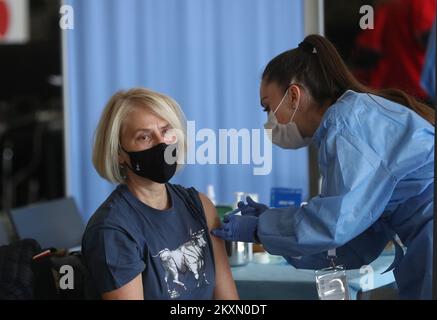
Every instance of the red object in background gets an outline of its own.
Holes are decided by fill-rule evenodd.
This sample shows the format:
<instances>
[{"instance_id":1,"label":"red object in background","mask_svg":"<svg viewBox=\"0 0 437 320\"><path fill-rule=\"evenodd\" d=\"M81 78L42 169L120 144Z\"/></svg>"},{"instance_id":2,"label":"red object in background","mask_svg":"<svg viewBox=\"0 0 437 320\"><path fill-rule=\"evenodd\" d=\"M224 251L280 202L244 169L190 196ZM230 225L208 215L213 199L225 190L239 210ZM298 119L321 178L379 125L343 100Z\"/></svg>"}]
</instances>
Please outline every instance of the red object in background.
<instances>
[{"instance_id":1,"label":"red object in background","mask_svg":"<svg viewBox=\"0 0 437 320\"><path fill-rule=\"evenodd\" d=\"M0 0L0 38L4 37L8 30L9 26L9 11L6 3L2 0Z\"/></svg>"},{"instance_id":2,"label":"red object in background","mask_svg":"<svg viewBox=\"0 0 437 320\"><path fill-rule=\"evenodd\" d=\"M424 62L426 46L421 43L421 37L431 29L435 16L436 0L390 0L375 9L375 25L373 30L364 30L357 38L357 47L370 50L380 54L378 65L367 74L362 76L369 86L377 89L393 87L401 89L412 95L425 100L428 96L420 86L420 78Z\"/></svg>"}]
</instances>

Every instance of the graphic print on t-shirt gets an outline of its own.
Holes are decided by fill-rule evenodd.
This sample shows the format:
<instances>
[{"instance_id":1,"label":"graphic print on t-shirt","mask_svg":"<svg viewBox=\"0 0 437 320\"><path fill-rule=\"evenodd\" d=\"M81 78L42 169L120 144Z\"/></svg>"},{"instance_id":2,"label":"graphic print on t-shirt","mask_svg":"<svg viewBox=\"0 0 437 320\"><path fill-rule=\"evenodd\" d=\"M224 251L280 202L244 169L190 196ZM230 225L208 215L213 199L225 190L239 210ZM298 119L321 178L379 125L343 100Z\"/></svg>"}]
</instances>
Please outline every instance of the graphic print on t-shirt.
<instances>
[{"instance_id":1,"label":"graphic print on t-shirt","mask_svg":"<svg viewBox=\"0 0 437 320\"><path fill-rule=\"evenodd\" d=\"M174 250L171 250L167 248L163 249L153 256L154 258L159 257L162 265L165 271L165 275L164 279L166 283L168 292L171 299L174 299L180 297L179 289L187 290L186 286L179 278L180 274L185 275L192 273L197 283L197 287L200 287L201 283L203 282L208 285L209 283L206 277L205 268L204 248L206 247L207 243L205 239L205 230L202 229L192 234L190 229L190 240L184 243Z\"/></svg>"}]
</instances>

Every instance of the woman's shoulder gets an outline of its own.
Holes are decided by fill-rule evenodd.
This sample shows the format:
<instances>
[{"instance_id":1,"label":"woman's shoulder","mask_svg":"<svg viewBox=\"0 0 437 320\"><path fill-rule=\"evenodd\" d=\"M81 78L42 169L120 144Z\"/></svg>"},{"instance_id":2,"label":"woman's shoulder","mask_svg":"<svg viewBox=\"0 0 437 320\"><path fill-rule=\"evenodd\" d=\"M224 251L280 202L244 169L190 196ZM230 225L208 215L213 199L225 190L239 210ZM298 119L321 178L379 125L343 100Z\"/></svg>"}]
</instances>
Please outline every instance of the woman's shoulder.
<instances>
[{"instance_id":1,"label":"woman's shoulder","mask_svg":"<svg viewBox=\"0 0 437 320\"><path fill-rule=\"evenodd\" d=\"M368 96L366 93L361 93L351 90L346 90L328 110L330 115L332 119L347 121L353 118L353 116L361 115L367 103L366 103Z\"/></svg>"},{"instance_id":2,"label":"woman's shoulder","mask_svg":"<svg viewBox=\"0 0 437 320\"><path fill-rule=\"evenodd\" d=\"M126 219L123 217L130 211L127 201L123 198L122 193L122 188L123 188L120 184L97 209L93 214L89 220L86 228L86 232L91 229L98 228L113 228L122 227Z\"/></svg>"},{"instance_id":3,"label":"woman's shoulder","mask_svg":"<svg viewBox=\"0 0 437 320\"><path fill-rule=\"evenodd\" d=\"M190 205L190 203L195 207L194 210L198 211L202 220L205 220L207 225L209 226L215 221L218 216L215 207L209 198L204 194L199 191L193 187L185 187L181 185L175 184L169 184L176 194Z\"/></svg>"},{"instance_id":4,"label":"woman's shoulder","mask_svg":"<svg viewBox=\"0 0 437 320\"><path fill-rule=\"evenodd\" d=\"M377 95L369 93L362 93L351 90L347 90L328 110L325 119L330 125L334 124L338 128L345 128L356 133L361 133L361 131L375 130L377 123L379 128L389 127L393 130L402 129L408 126L415 125L429 126L426 121L407 107L398 103Z\"/></svg>"},{"instance_id":5,"label":"woman's shoulder","mask_svg":"<svg viewBox=\"0 0 437 320\"><path fill-rule=\"evenodd\" d=\"M185 202L191 202L192 204L199 205L200 198L199 197L199 191L193 187L185 187L179 184L174 184L168 183L169 188L171 189L176 196Z\"/></svg>"},{"instance_id":6,"label":"woman's shoulder","mask_svg":"<svg viewBox=\"0 0 437 320\"><path fill-rule=\"evenodd\" d=\"M321 123L315 134L316 141L320 142L334 136L338 136L340 134L350 134L362 136L363 132L363 128L366 133L369 129L371 131L373 126L382 120L382 116L378 115L378 110L373 105L375 102L369 94L365 93L361 93L351 90L347 90L329 107L323 116Z\"/></svg>"},{"instance_id":7,"label":"woman's shoulder","mask_svg":"<svg viewBox=\"0 0 437 320\"><path fill-rule=\"evenodd\" d=\"M177 184L168 184L173 191L180 198L186 202L190 202L194 205L198 207L203 207L206 202L211 202L204 194L200 192L194 187L185 187L181 185Z\"/></svg>"},{"instance_id":8,"label":"woman's shoulder","mask_svg":"<svg viewBox=\"0 0 437 320\"><path fill-rule=\"evenodd\" d=\"M189 192L191 190L198 193L197 189L194 187L186 187L182 185L173 183L167 183L167 184L171 189L176 190L183 192Z\"/></svg>"},{"instance_id":9,"label":"woman's shoulder","mask_svg":"<svg viewBox=\"0 0 437 320\"><path fill-rule=\"evenodd\" d=\"M395 119L399 124L403 125L403 121L419 120L421 122L428 123L423 118L413 112L411 109L404 105L375 94L369 93L362 93L351 90L347 90L332 106L331 108L336 118L343 118L349 120L357 120L361 122L365 122L369 119L380 121L386 120L391 121ZM374 125L373 121L371 124Z\"/></svg>"}]
</instances>

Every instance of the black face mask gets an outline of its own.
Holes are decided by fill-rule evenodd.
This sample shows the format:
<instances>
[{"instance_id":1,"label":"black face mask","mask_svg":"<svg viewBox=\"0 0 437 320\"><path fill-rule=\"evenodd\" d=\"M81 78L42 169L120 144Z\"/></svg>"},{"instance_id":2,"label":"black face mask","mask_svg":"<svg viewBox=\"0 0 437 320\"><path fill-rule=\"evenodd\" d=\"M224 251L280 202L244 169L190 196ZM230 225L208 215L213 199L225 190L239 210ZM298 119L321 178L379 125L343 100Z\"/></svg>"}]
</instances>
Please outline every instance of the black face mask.
<instances>
[{"instance_id":1,"label":"black face mask","mask_svg":"<svg viewBox=\"0 0 437 320\"><path fill-rule=\"evenodd\" d=\"M165 150L169 145L164 143L160 143L149 149L136 152L128 152L122 148L122 150L128 154L130 158L131 166L126 164L129 169L139 176L146 178L158 183L165 183L169 181L175 173L177 165L176 161L172 164L168 164L165 160ZM172 156L176 158L176 147L172 152Z\"/></svg>"}]
</instances>

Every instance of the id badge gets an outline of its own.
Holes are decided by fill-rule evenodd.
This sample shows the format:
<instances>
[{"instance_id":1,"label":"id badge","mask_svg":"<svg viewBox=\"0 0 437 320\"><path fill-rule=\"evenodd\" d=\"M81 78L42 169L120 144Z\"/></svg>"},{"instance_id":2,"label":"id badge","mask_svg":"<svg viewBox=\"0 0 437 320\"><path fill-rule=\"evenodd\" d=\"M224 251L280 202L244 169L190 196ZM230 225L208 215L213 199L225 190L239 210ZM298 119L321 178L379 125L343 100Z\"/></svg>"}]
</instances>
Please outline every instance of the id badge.
<instances>
[{"instance_id":1,"label":"id badge","mask_svg":"<svg viewBox=\"0 0 437 320\"><path fill-rule=\"evenodd\" d=\"M321 300L350 300L349 289L347 280L346 271L342 266L337 266L315 271L316 284L319 298Z\"/></svg>"}]
</instances>

